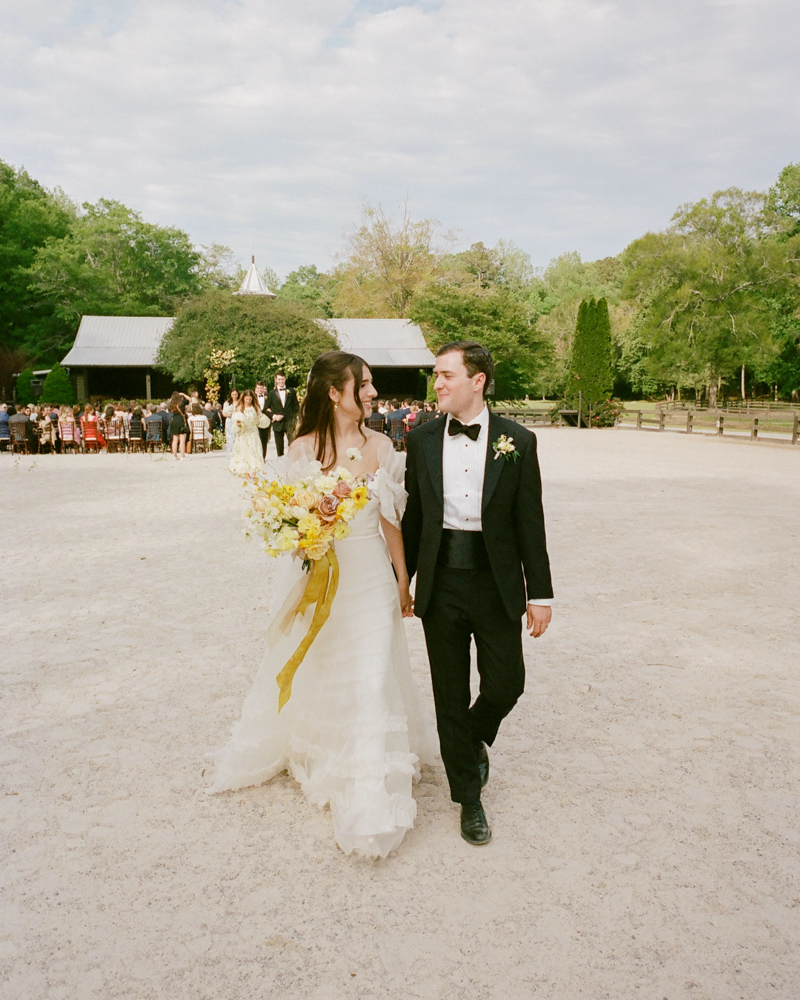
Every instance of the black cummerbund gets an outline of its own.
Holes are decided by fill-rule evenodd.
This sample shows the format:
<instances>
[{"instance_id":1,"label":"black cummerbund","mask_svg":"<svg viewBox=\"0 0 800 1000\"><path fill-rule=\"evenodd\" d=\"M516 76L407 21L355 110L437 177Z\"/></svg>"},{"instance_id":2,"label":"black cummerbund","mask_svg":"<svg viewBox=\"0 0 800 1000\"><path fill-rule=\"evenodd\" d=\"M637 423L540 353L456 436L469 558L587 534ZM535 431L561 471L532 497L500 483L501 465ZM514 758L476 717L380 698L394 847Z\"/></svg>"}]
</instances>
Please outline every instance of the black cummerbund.
<instances>
[{"instance_id":1,"label":"black cummerbund","mask_svg":"<svg viewBox=\"0 0 800 1000\"><path fill-rule=\"evenodd\" d=\"M489 566L488 556L483 538L482 532L443 529L440 547L437 561L439 565L454 569L473 570L483 569Z\"/></svg>"}]
</instances>

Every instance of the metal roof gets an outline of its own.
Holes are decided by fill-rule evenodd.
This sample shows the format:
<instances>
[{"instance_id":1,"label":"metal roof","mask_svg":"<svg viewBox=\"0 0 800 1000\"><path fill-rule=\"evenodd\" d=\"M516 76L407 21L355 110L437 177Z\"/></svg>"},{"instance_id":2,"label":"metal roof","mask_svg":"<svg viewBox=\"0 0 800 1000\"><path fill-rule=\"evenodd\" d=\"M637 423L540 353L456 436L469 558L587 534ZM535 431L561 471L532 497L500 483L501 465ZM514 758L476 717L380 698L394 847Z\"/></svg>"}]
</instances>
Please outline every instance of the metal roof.
<instances>
[{"instance_id":1,"label":"metal roof","mask_svg":"<svg viewBox=\"0 0 800 1000\"><path fill-rule=\"evenodd\" d=\"M419 326L406 319L353 319L335 318L316 321L332 333L338 342L341 349L358 355L373 367L404 367L427 368L433 367L436 358L427 347L423 333Z\"/></svg>"},{"instance_id":2,"label":"metal roof","mask_svg":"<svg viewBox=\"0 0 800 1000\"><path fill-rule=\"evenodd\" d=\"M154 365L163 336L174 322L174 317L139 317L83 316L73 347L62 361L62 365L70 367L150 367Z\"/></svg>"}]
</instances>

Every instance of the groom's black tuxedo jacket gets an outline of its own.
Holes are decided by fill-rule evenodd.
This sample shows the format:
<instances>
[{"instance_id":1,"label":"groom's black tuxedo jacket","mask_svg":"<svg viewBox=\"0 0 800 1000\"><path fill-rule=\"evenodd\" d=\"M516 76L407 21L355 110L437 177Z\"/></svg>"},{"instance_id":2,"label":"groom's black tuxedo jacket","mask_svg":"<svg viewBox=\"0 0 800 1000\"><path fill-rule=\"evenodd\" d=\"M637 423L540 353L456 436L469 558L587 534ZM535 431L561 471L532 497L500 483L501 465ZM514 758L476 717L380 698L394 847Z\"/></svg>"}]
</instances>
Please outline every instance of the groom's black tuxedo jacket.
<instances>
[{"instance_id":1,"label":"groom's black tuxedo jacket","mask_svg":"<svg viewBox=\"0 0 800 1000\"><path fill-rule=\"evenodd\" d=\"M553 596L541 498L541 485L535 435L522 426L489 412L489 433L482 499L482 530L492 572L509 618L518 619L525 612L527 600ZM424 616L431 598L443 526L443 439L447 417L441 417L412 430L407 437L406 487L408 500L402 526L409 576L417 575L415 614ZM492 445L501 435L512 438L519 455L518 459L496 457Z\"/></svg>"}]
</instances>

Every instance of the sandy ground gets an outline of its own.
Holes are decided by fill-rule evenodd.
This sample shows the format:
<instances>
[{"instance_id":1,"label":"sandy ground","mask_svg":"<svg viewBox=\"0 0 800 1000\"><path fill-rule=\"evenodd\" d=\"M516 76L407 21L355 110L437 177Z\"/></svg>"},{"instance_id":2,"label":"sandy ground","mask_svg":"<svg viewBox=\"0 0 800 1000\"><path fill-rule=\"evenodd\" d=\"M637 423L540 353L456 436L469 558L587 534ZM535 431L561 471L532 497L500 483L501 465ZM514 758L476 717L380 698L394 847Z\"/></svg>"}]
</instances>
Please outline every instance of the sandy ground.
<instances>
[{"instance_id":1,"label":"sandy ground","mask_svg":"<svg viewBox=\"0 0 800 1000\"><path fill-rule=\"evenodd\" d=\"M800 996L799 641L798 515L800 450L640 432L555 429L538 432L558 603L552 628L542 641L527 640L528 689L492 750L492 776L484 797L495 841L481 850L462 843L441 767L428 769L418 789L419 822L395 854L377 863L342 856L333 840L329 814L312 809L285 775L262 787L209 798L206 751L223 743L260 660L273 564L241 534L242 491L217 454L180 463L144 455L18 459L0 454L2 698L2 922L0 956L3 1000L358 998L734 1000L796 1000ZM419 623L407 626L417 676L429 708L431 703Z\"/></svg>"}]
</instances>

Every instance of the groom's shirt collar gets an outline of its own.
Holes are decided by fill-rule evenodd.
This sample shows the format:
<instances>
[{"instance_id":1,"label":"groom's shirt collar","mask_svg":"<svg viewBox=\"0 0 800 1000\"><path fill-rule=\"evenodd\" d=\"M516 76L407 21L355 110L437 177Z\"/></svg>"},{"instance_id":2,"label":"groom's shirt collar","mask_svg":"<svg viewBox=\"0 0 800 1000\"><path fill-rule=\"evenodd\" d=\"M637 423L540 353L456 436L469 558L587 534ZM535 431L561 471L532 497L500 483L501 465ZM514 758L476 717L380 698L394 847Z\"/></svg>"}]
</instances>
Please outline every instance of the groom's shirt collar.
<instances>
[{"instance_id":1,"label":"groom's shirt collar","mask_svg":"<svg viewBox=\"0 0 800 1000\"><path fill-rule=\"evenodd\" d=\"M466 426L470 426L478 423L483 428L488 428L489 422L489 412L488 407L484 404L483 408L475 417L468 421L461 420L460 422ZM449 423L453 416L452 414L447 414L447 423L445 427L445 432L446 436L449 428ZM485 435L481 434L478 439L479 441L483 439Z\"/></svg>"}]
</instances>

